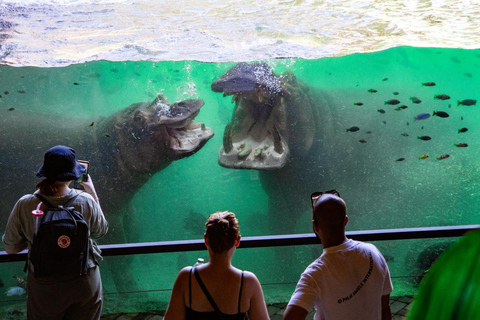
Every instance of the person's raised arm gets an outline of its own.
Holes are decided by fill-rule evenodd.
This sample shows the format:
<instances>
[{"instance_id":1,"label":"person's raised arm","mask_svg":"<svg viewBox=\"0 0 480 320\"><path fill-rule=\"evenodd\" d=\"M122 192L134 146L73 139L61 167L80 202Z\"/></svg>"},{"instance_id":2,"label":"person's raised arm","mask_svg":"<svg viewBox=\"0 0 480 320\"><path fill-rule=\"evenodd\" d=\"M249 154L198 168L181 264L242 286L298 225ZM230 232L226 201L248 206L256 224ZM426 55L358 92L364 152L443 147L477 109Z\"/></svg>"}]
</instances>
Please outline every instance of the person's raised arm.
<instances>
[{"instance_id":1,"label":"person's raised arm","mask_svg":"<svg viewBox=\"0 0 480 320\"><path fill-rule=\"evenodd\" d=\"M296 305L288 305L285 311L283 316L283 320L305 320L308 314L308 311L303 308Z\"/></svg>"},{"instance_id":2,"label":"person's raised arm","mask_svg":"<svg viewBox=\"0 0 480 320\"><path fill-rule=\"evenodd\" d=\"M163 319L166 320L184 320L186 316L185 293L188 287L188 279L190 272L191 267L186 267L181 270L178 275L175 281L172 291L171 298Z\"/></svg>"},{"instance_id":3,"label":"person's raised arm","mask_svg":"<svg viewBox=\"0 0 480 320\"><path fill-rule=\"evenodd\" d=\"M264 298L263 291L260 283L254 274L250 272L245 272L245 281L246 279L248 284L252 289L252 293L250 303L250 308L248 312L248 316L249 320L270 320L268 312Z\"/></svg>"},{"instance_id":4,"label":"person's raised arm","mask_svg":"<svg viewBox=\"0 0 480 320\"><path fill-rule=\"evenodd\" d=\"M85 191L86 192L91 195L97 204L100 204L99 201L98 195L97 194L92 180L89 174L88 175L88 180L79 183L84 187Z\"/></svg>"},{"instance_id":5,"label":"person's raised arm","mask_svg":"<svg viewBox=\"0 0 480 320\"><path fill-rule=\"evenodd\" d=\"M386 294L388 295L384 295L381 297L382 313L382 320L391 320L392 318L392 316L390 306L390 294Z\"/></svg>"}]
</instances>

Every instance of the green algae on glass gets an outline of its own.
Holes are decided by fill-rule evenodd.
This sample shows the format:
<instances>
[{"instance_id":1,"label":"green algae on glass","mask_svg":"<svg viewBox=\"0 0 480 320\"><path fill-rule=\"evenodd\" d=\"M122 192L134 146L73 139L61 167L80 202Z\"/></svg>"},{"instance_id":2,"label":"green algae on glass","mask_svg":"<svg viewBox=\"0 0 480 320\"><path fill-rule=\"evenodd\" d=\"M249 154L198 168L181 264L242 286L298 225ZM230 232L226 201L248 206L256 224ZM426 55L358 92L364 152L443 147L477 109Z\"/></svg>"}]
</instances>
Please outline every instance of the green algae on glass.
<instances>
[{"instance_id":1,"label":"green algae on glass","mask_svg":"<svg viewBox=\"0 0 480 320\"><path fill-rule=\"evenodd\" d=\"M420 286L407 317L408 320L471 320L478 319L480 312L480 262L479 258L480 252L480 230L476 230L468 233L439 257L428 272Z\"/></svg>"}]
</instances>

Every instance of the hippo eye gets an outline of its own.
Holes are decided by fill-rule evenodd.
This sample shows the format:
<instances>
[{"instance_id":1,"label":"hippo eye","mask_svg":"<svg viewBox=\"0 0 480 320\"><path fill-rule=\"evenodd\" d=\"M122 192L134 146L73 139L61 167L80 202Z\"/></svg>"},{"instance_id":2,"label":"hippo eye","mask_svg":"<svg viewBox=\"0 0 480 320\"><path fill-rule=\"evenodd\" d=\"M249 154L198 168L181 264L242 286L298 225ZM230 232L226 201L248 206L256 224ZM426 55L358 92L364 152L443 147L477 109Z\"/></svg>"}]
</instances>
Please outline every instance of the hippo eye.
<instances>
[{"instance_id":1,"label":"hippo eye","mask_svg":"<svg viewBox=\"0 0 480 320\"><path fill-rule=\"evenodd\" d=\"M141 124L145 123L145 117L143 113L139 111L136 111L134 117L134 121Z\"/></svg>"}]
</instances>

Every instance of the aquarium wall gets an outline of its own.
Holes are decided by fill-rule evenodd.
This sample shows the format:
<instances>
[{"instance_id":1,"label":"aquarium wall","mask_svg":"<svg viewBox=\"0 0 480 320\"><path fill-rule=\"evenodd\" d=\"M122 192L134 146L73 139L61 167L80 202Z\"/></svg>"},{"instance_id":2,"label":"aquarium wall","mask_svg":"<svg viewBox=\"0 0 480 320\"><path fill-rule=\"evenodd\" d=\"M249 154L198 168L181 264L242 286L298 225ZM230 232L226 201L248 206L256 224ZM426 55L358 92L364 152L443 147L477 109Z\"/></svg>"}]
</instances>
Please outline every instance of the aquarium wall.
<instances>
[{"instance_id":1,"label":"aquarium wall","mask_svg":"<svg viewBox=\"0 0 480 320\"><path fill-rule=\"evenodd\" d=\"M309 196L312 191L336 189L347 202L349 219L346 231L473 224L478 224L477 209L479 111L476 106L480 53L473 50L400 47L380 52L314 60L280 59L262 61L272 70L282 89L283 98L291 104L284 114L284 137L290 158L277 168L228 168L218 163L226 144L225 128L231 123L241 126L240 97L212 91L212 84L237 63L167 62L120 62L98 61L55 68L1 66L1 154L3 190L10 195L2 199L2 229L13 205L20 196L34 191L37 180L35 173L42 162L45 150L56 144L67 144L76 149L78 158L90 160L90 172L111 227L109 234L100 240L100 244L202 239L206 219L212 212L228 210L237 214L243 236L253 236L311 232L311 206ZM101 267L107 300L149 301L143 308L165 305L176 274L182 267L193 264L199 256L207 259L207 251L143 255L128 257L107 257ZM234 258L234 265L255 272L265 288L267 302L287 301L301 272L321 251L321 246L281 248L239 249ZM377 241L390 266L395 287L394 295L413 294L419 278L429 265L453 240ZM151 140L150 135L166 129L156 124L159 117L169 116L154 108L182 101L187 105L199 100L204 103L195 119L205 125L191 129L200 137L209 136L193 150L175 156L176 141ZM2 264L2 282L12 287L22 275L22 265ZM230 132L234 146L240 154L242 141ZM422 254L429 255L428 262L418 262ZM140 121L140 127L127 124Z\"/></svg>"}]
</instances>

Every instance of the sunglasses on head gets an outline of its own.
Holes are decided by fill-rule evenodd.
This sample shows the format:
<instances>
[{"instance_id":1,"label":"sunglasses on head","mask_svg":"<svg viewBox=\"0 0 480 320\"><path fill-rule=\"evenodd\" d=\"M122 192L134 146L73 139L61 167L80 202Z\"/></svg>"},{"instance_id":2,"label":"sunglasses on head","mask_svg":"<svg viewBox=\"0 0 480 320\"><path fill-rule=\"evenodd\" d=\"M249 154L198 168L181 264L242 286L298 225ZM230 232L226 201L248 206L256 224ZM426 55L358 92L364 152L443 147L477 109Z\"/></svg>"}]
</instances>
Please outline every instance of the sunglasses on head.
<instances>
[{"instance_id":1,"label":"sunglasses on head","mask_svg":"<svg viewBox=\"0 0 480 320\"><path fill-rule=\"evenodd\" d=\"M315 192L311 194L311 199L312 209L314 205L316 201L316 200L324 194L332 194L336 196L341 197L338 191L336 190L328 190L330 191L319 192Z\"/></svg>"}]
</instances>

